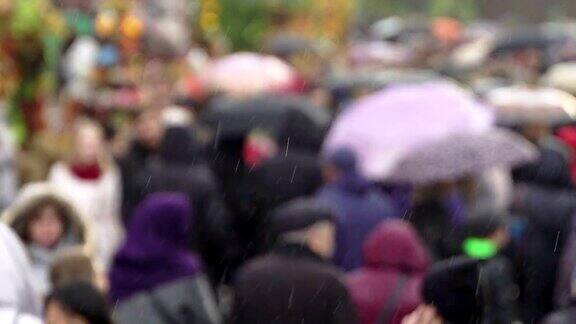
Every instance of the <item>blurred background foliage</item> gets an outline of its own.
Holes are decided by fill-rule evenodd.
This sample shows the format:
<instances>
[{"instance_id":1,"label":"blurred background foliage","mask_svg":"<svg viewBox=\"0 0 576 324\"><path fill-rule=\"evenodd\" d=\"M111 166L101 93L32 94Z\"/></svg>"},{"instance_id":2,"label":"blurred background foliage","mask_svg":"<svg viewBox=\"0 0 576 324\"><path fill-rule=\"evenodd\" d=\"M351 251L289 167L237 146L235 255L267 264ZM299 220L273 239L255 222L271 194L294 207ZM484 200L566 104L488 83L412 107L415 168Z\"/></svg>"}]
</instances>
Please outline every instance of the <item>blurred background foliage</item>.
<instances>
[{"instance_id":1,"label":"blurred background foliage","mask_svg":"<svg viewBox=\"0 0 576 324\"><path fill-rule=\"evenodd\" d=\"M478 12L475 0L432 0L428 1L416 0L343 0L337 1L313 0L218 0L218 15L220 33L225 35L234 50L258 50L265 39L271 32L291 26L296 30L300 26L304 32L317 35L307 35L331 38L331 35L322 35L323 31L330 34L344 28L337 26L346 26L350 17L354 17L358 21L363 23L372 22L385 16L396 15L405 15L418 13L435 16L449 16L467 20L475 18ZM202 6L213 8L215 0L202 0Z\"/></svg>"}]
</instances>

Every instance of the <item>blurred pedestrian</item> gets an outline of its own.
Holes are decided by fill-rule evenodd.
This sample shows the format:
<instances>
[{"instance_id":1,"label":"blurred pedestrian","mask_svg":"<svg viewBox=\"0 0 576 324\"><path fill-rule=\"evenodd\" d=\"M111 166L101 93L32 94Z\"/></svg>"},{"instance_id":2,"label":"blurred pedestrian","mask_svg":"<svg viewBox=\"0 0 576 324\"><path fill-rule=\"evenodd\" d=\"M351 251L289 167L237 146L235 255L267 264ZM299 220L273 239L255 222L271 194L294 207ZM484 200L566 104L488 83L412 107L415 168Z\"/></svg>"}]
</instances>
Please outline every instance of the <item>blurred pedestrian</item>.
<instances>
[{"instance_id":1,"label":"blurred pedestrian","mask_svg":"<svg viewBox=\"0 0 576 324\"><path fill-rule=\"evenodd\" d=\"M487 210L475 214L466 220L463 230L465 237L462 245L464 254L473 259L481 260L479 278L485 305L485 311L483 315L484 323L511 323L519 321L518 304L519 290L514 278L514 271L511 261L500 252L509 244L510 239L506 222L506 215L499 211Z\"/></svg>"},{"instance_id":2,"label":"blurred pedestrian","mask_svg":"<svg viewBox=\"0 0 576 324\"><path fill-rule=\"evenodd\" d=\"M576 192L572 187L567 163L558 152L551 150L541 149L541 159L535 163L525 166L514 172L515 188L513 212L526 222L518 244L520 258L519 265L523 317L526 322L539 321L554 308L554 297L558 305L566 306L566 298L572 270L570 268L576 264L569 253L573 248L569 245L574 243L570 236L573 217L576 213ZM554 286L558 287L554 296ZM563 255L569 257L562 260Z\"/></svg>"},{"instance_id":3,"label":"blurred pedestrian","mask_svg":"<svg viewBox=\"0 0 576 324\"><path fill-rule=\"evenodd\" d=\"M200 253L206 266L206 270L213 282L219 282L226 279L226 274L230 269L230 263L236 260L238 253L238 244L234 230L234 218L225 205L215 178L210 168L204 163L200 147L195 141L190 129L182 127L167 128L159 154L159 160L154 163L150 163L131 179L135 192L130 194L129 199L136 199L129 204L138 205L148 194L158 192L179 192L187 195L191 203L194 214L194 223L189 245ZM126 197L125 205L129 203Z\"/></svg>"},{"instance_id":4,"label":"blurred pedestrian","mask_svg":"<svg viewBox=\"0 0 576 324\"><path fill-rule=\"evenodd\" d=\"M42 324L42 320L39 318L29 314L21 313L17 310L8 308L0 307L0 322L4 323L21 324Z\"/></svg>"},{"instance_id":5,"label":"blurred pedestrian","mask_svg":"<svg viewBox=\"0 0 576 324\"><path fill-rule=\"evenodd\" d=\"M401 324L442 324L443 322L441 318L438 315L436 311L433 307L429 306L421 306L413 312L402 320Z\"/></svg>"},{"instance_id":6,"label":"blurred pedestrian","mask_svg":"<svg viewBox=\"0 0 576 324\"><path fill-rule=\"evenodd\" d=\"M110 273L110 300L117 305L115 312L115 320L120 324L127 323L199 323L212 324L221 322L212 291L202 271L202 263L196 253L190 252L188 242L192 232L194 220L189 200L184 194L170 193L157 193L149 196L136 210L132 217L125 242L116 255Z\"/></svg>"},{"instance_id":7,"label":"blurred pedestrian","mask_svg":"<svg viewBox=\"0 0 576 324\"><path fill-rule=\"evenodd\" d=\"M426 302L436 306L440 315L448 322L455 323L470 323L474 322L499 324L504 323L521 323L517 303L519 291L513 277L513 270L511 262L501 254L501 249L508 244L509 239L505 223L505 217L499 212L490 210L476 213L468 219L463 226L464 239L462 245L463 255L445 260L434 265L428 273L424 283L423 296Z\"/></svg>"},{"instance_id":8,"label":"blurred pedestrian","mask_svg":"<svg viewBox=\"0 0 576 324\"><path fill-rule=\"evenodd\" d=\"M16 196L18 183L18 178L16 165L17 151L15 144L7 124L6 123L3 112L0 111L0 210L6 209ZM4 108L0 106L0 110Z\"/></svg>"},{"instance_id":9,"label":"blurred pedestrian","mask_svg":"<svg viewBox=\"0 0 576 324\"><path fill-rule=\"evenodd\" d=\"M278 208L272 215L271 224L272 228L279 238L277 243L270 253L251 261L240 270L235 283L235 299L231 323L239 324L244 323L256 324L265 323L356 323L355 310L347 291L338 273L327 261L332 257L334 249L334 215L329 208L313 200L297 199Z\"/></svg>"},{"instance_id":10,"label":"blurred pedestrian","mask_svg":"<svg viewBox=\"0 0 576 324\"><path fill-rule=\"evenodd\" d=\"M347 282L352 298L355 302L359 315L361 324L392 323L397 324L401 323L403 318L415 310L422 302L420 294L423 277L429 266L429 258L425 249L416 232L409 223L399 220L387 220L377 226L366 239L363 250L364 254L364 266L348 275Z\"/></svg>"},{"instance_id":11,"label":"blurred pedestrian","mask_svg":"<svg viewBox=\"0 0 576 324\"><path fill-rule=\"evenodd\" d=\"M0 222L0 265L0 286L2 290L0 294L0 307L19 313L35 315L40 315L40 299L35 289L31 267L24 248L22 244L12 230L4 224Z\"/></svg>"},{"instance_id":12,"label":"blurred pedestrian","mask_svg":"<svg viewBox=\"0 0 576 324\"><path fill-rule=\"evenodd\" d=\"M337 218L336 252L334 259L335 264L346 271L352 271L362 265L362 247L365 239L374 227L383 220L397 215L390 199L382 192L376 189L364 178L358 173L356 157L352 151L344 149L331 153L325 162L324 173L325 186L319 192L318 197L334 208Z\"/></svg>"},{"instance_id":13,"label":"blurred pedestrian","mask_svg":"<svg viewBox=\"0 0 576 324\"><path fill-rule=\"evenodd\" d=\"M65 199L59 195L53 186L41 183L29 185L23 188L17 200L4 214L2 218L4 222L13 228L15 232L26 246L27 253L32 263L32 268L34 276L34 283L39 292L43 295L50 291L49 271L52 264L61 252L72 247L78 247L90 250L93 243L87 227L74 207Z\"/></svg>"},{"instance_id":14,"label":"blurred pedestrian","mask_svg":"<svg viewBox=\"0 0 576 324\"><path fill-rule=\"evenodd\" d=\"M543 320L542 324L555 324L572 323L576 321L576 281L576 272L573 271L569 287L565 287L569 292L567 297L566 295L566 303L550 314Z\"/></svg>"},{"instance_id":15,"label":"blurred pedestrian","mask_svg":"<svg viewBox=\"0 0 576 324\"><path fill-rule=\"evenodd\" d=\"M104 145L104 137L103 130L96 123L85 120L78 123L75 130L74 146L70 158L66 161L61 161L54 165L50 172L49 180L72 204L92 227L96 238L96 254L97 260L104 268L108 267L110 260L122 237L122 228L119 221L121 196L120 177L115 165L108 154Z\"/></svg>"},{"instance_id":16,"label":"blurred pedestrian","mask_svg":"<svg viewBox=\"0 0 576 324\"><path fill-rule=\"evenodd\" d=\"M557 277L554 294L554 307L561 309L569 307L573 304L573 291L574 273L576 269L576 218L572 215L565 235L566 239L563 245L557 273ZM576 199L576 192L569 196L569 199Z\"/></svg>"},{"instance_id":17,"label":"blurred pedestrian","mask_svg":"<svg viewBox=\"0 0 576 324\"><path fill-rule=\"evenodd\" d=\"M237 204L241 205L239 228L246 255L251 256L266 251L269 247L271 238L269 229L270 215L279 206L297 198L313 196L322 185L322 175L321 166L316 155L302 151L293 150L289 153L281 152L254 165L249 164L249 169L245 170L241 182L237 188L238 192Z\"/></svg>"},{"instance_id":18,"label":"blurred pedestrian","mask_svg":"<svg viewBox=\"0 0 576 324\"><path fill-rule=\"evenodd\" d=\"M439 260L459 254L458 240L460 227L467 214L467 207L463 194L459 191L456 182L448 182L446 183L438 183L416 188L413 195L412 207L409 216L410 221L417 230L433 260Z\"/></svg>"},{"instance_id":19,"label":"blurred pedestrian","mask_svg":"<svg viewBox=\"0 0 576 324\"><path fill-rule=\"evenodd\" d=\"M104 297L98 290L88 283L84 282L73 282L53 290L46 299L44 316L46 324L78 323L81 324L112 324L109 306Z\"/></svg>"},{"instance_id":20,"label":"blurred pedestrian","mask_svg":"<svg viewBox=\"0 0 576 324\"><path fill-rule=\"evenodd\" d=\"M132 215L134 206L139 202L140 194L134 180L139 173L152 161L159 159L160 148L164 140L165 129L161 121L160 114L154 111L149 110L141 113L137 116L134 127L135 136L128 150L124 155L120 157L118 162L121 170L123 199L122 208L122 219L127 226L129 217Z\"/></svg>"},{"instance_id":21,"label":"blurred pedestrian","mask_svg":"<svg viewBox=\"0 0 576 324\"><path fill-rule=\"evenodd\" d=\"M72 282L76 282L80 281L89 283L103 292L107 292L107 280L103 276L96 268L88 254L84 250L76 248L72 248L61 253L55 261L54 261L50 270L50 282L52 287L60 287Z\"/></svg>"}]
</instances>

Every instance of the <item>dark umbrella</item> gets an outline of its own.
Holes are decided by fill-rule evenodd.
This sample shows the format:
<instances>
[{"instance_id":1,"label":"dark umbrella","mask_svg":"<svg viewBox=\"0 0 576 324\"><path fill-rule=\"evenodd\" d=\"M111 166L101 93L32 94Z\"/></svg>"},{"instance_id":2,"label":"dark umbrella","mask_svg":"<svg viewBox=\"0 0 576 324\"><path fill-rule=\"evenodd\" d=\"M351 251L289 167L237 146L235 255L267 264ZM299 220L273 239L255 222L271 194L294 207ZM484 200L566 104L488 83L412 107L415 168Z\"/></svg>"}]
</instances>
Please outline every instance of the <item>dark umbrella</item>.
<instances>
[{"instance_id":1,"label":"dark umbrella","mask_svg":"<svg viewBox=\"0 0 576 324\"><path fill-rule=\"evenodd\" d=\"M433 81L438 81L447 80L448 78L442 76L431 70L407 69L388 69L383 71L365 70L355 71L348 73L331 76L325 83L327 87L334 90L341 89L356 89L379 90L394 85L398 85L415 84Z\"/></svg>"},{"instance_id":2,"label":"dark umbrella","mask_svg":"<svg viewBox=\"0 0 576 324\"><path fill-rule=\"evenodd\" d=\"M535 49L547 52L549 48L563 41L563 37L547 35L538 31L531 30L529 31L524 31L520 33L514 33L502 36L496 43L491 52L490 57L499 57L522 50L529 49Z\"/></svg>"},{"instance_id":3,"label":"dark umbrella","mask_svg":"<svg viewBox=\"0 0 576 324\"><path fill-rule=\"evenodd\" d=\"M318 47L314 45L311 41L305 38L299 36L289 35L282 35L274 38L265 45L265 51L270 54L281 58L286 59L293 55L301 53L318 53Z\"/></svg>"},{"instance_id":4,"label":"dark umbrella","mask_svg":"<svg viewBox=\"0 0 576 324\"><path fill-rule=\"evenodd\" d=\"M323 114L321 108L316 107L302 98L288 96L262 97L244 100L222 99L215 99L207 110L200 118L202 123L208 127L213 133L215 146L224 141L241 140L254 130L264 131L272 136L286 150L294 148L318 150L322 143L329 117Z\"/></svg>"}]
</instances>

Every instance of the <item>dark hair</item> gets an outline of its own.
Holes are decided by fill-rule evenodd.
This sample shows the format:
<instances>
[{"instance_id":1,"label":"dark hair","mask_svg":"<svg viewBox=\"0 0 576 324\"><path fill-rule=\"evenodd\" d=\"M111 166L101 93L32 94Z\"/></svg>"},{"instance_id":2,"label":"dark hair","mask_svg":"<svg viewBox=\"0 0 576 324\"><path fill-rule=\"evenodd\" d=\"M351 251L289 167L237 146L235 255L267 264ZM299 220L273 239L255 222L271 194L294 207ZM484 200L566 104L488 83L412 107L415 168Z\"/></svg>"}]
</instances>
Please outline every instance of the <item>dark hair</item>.
<instances>
[{"instance_id":1,"label":"dark hair","mask_svg":"<svg viewBox=\"0 0 576 324\"><path fill-rule=\"evenodd\" d=\"M493 234L500 229L506 227L506 220L507 216L505 212L490 209L475 212L464 222L463 233L466 237L486 238Z\"/></svg>"},{"instance_id":2,"label":"dark hair","mask_svg":"<svg viewBox=\"0 0 576 324\"><path fill-rule=\"evenodd\" d=\"M103 295L94 287L90 284L85 282L73 282L57 288L50 293L46 299L45 305L47 306L52 302L57 302L66 312L78 315L82 317L90 324L113 324L108 305Z\"/></svg>"},{"instance_id":3,"label":"dark hair","mask_svg":"<svg viewBox=\"0 0 576 324\"><path fill-rule=\"evenodd\" d=\"M55 208L64 229L64 233L69 231L71 224L71 219L67 216L72 214L71 206L61 202L56 197L48 196L37 199L21 211L21 216L14 219L12 226L16 232L24 242L30 242L29 229L30 224L40 216L40 213L44 208L51 207Z\"/></svg>"}]
</instances>

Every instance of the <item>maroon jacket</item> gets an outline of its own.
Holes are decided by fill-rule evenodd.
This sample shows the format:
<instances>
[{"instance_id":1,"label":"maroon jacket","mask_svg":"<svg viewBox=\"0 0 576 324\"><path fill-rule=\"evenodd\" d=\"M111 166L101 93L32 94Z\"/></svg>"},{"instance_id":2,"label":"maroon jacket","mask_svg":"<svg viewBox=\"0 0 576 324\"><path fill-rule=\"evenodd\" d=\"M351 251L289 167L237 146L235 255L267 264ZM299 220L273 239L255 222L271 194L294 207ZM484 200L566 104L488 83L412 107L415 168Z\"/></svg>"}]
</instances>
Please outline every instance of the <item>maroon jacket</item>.
<instances>
[{"instance_id":1,"label":"maroon jacket","mask_svg":"<svg viewBox=\"0 0 576 324\"><path fill-rule=\"evenodd\" d=\"M398 301L391 323L400 323L403 317L414 311L421 302L420 292L422 279L429 265L429 258L426 251L417 234L410 224L399 220L388 220L383 222L369 235L364 244L363 250L365 266L347 276L347 283L352 298L356 306L361 324L382 324L377 322L386 304L395 288L400 276L406 276L407 280Z\"/></svg>"}]
</instances>

